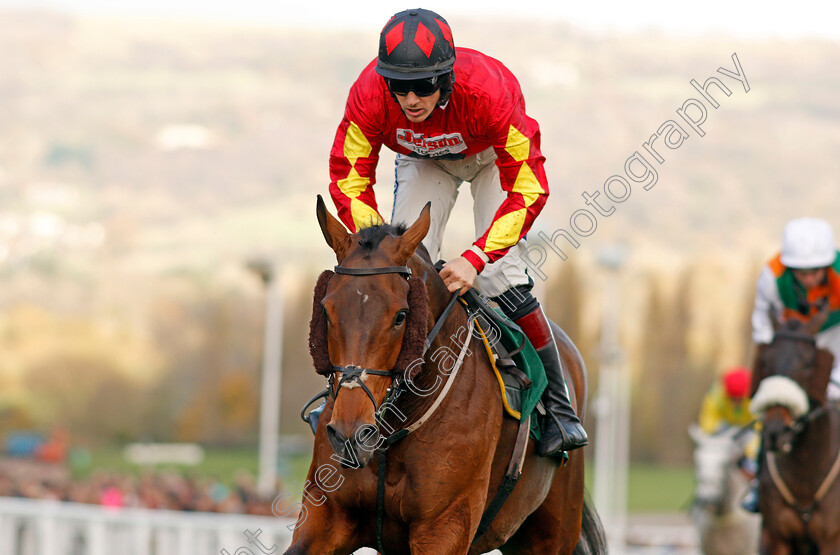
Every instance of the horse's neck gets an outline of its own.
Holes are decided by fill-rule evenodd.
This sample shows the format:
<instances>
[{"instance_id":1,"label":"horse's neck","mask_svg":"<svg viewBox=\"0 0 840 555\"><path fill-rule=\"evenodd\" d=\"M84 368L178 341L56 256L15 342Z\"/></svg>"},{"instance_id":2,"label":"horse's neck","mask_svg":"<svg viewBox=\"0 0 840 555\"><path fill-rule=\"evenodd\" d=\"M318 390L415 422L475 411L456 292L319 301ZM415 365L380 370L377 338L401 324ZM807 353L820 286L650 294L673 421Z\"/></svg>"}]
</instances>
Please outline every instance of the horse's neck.
<instances>
[{"instance_id":1,"label":"horse's neck","mask_svg":"<svg viewBox=\"0 0 840 555\"><path fill-rule=\"evenodd\" d=\"M456 301L455 305L449 313L429 348L425 354L423 367L412 380L413 388L398 401L398 406L412 420L421 415L424 410L432 404L444 388L453 361L460 353L465 341L469 340L467 315L461 303ZM422 261L417 261L418 266L412 270L417 275L426 276L430 330L442 313L452 296L438 277L435 269ZM430 392L427 394L420 394L416 392ZM459 372L465 372L462 368Z\"/></svg>"},{"instance_id":2,"label":"horse's neck","mask_svg":"<svg viewBox=\"0 0 840 555\"><path fill-rule=\"evenodd\" d=\"M418 255L415 255L411 262L412 270L416 275L423 276L427 289L429 317L430 322L435 323L441 315L451 298L451 294L439 277L434 267ZM458 328L467 324L466 314L458 301L452 310L437 335L427 355L442 345L451 346L448 339Z\"/></svg>"},{"instance_id":3,"label":"horse's neck","mask_svg":"<svg viewBox=\"0 0 840 555\"><path fill-rule=\"evenodd\" d=\"M727 479L723 509L723 515L737 511L740 507L741 498L749 482L740 469L737 459L731 462L727 470Z\"/></svg>"},{"instance_id":4,"label":"horse's neck","mask_svg":"<svg viewBox=\"0 0 840 555\"><path fill-rule=\"evenodd\" d=\"M777 455L777 464L782 475L794 495L805 496L813 494L823 481L835 459L840 455L840 412L836 409L828 409L825 413L809 423L796 440L790 453Z\"/></svg>"}]
</instances>

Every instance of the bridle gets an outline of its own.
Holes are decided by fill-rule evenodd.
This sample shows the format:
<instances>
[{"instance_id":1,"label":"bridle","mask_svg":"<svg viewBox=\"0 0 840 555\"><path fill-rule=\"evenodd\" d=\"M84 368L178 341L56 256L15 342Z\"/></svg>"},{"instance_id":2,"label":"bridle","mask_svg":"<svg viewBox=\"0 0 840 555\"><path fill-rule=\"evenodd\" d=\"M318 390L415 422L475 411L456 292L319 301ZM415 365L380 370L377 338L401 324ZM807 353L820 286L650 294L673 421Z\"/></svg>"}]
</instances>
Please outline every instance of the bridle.
<instances>
[{"instance_id":1,"label":"bridle","mask_svg":"<svg viewBox=\"0 0 840 555\"><path fill-rule=\"evenodd\" d=\"M380 408L370 390L364 383L363 379L364 375L372 375L389 377L393 380L397 378L398 374L394 369L389 370L371 369L355 365L333 365L328 378L330 396L336 401L340 388L346 384L356 384L362 389L374 405L374 412L378 415ZM399 274L404 276L407 281L412 274L411 269L406 266L390 266L371 268L349 268L338 265L333 269L336 274L355 276L367 276L387 274ZM343 376L335 384L335 375L339 371Z\"/></svg>"},{"instance_id":2,"label":"bridle","mask_svg":"<svg viewBox=\"0 0 840 555\"><path fill-rule=\"evenodd\" d=\"M405 378L403 372L393 369L387 370L366 368L355 365L332 365L332 369L328 375L329 393L335 402L342 386L346 384L356 384L362 389L371 401L374 407L374 413L377 424L381 422L381 411L383 407L396 400L406 389L403 382ZM358 277L388 274L398 274L404 276L407 281L413 273L408 266L389 266L369 268L348 268L337 264L334 268L334 273ZM363 379L364 375L371 375L389 377L392 381L382 405L378 404L370 389L365 385ZM420 358L422 359L437 334L448 316L458 297L457 290L451 297L446 307L427 337ZM343 374L336 385L335 376L339 372Z\"/></svg>"}]
</instances>

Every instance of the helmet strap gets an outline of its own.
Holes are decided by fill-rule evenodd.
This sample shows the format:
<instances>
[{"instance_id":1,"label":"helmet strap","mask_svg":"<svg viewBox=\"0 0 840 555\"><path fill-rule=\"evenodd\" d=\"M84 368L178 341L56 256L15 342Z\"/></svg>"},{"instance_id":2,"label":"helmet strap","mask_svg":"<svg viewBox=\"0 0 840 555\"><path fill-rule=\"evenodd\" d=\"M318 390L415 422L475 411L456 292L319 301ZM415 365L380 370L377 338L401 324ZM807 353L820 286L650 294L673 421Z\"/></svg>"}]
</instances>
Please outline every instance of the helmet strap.
<instances>
[{"instance_id":1,"label":"helmet strap","mask_svg":"<svg viewBox=\"0 0 840 555\"><path fill-rule=\"evenodd\" d=\"M454 71L449 71L447 74L440 76L445 79L440 88L441 94L437 106L441 108L445 108L448 102L453 89L453 85L455 81L455 76Z\"/></svg>"}]
</instances>

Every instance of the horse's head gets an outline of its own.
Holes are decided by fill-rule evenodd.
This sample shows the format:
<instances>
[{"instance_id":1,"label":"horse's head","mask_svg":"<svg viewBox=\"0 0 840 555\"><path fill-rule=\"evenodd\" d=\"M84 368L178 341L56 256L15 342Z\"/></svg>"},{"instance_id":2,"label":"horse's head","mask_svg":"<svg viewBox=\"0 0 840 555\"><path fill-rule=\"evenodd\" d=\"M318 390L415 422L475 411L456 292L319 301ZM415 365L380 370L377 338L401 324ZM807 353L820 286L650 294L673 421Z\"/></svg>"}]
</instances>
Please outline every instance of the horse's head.
<instances>
[{"instance_id":1,"label":"horse's head","mask_svg":"<svg viewBox=\"0 0 840 555\"><path fill-rule=\"evenodd\" d=\"M374 226L352 235L330 214L319 195L317 207L318 221L327 243L334 250L338 263L335 273L323 272L316 287L310 336L310 345L317 372L329 376L331 393L334 401L330 422L326 425L327 438L345 466L366 466L380 441L377 412L382 410L393 379L404 372L412 362L421 357L428 323L427 297L422 275L411 275L410 264L417 270L420 262L413 255L428 231L430 223L429 204L424 208L416 222L401 234L389 226Z\"/></svg>"},{"instance_id":2,"label":"horse's head","mask_svg":"<svg viewBox=\"0 0 840 555\"><path fill-rule=\"evenodd\" d=\"M736 439L740 429L733 427L716 434L706 434L698 426L694 425L689 428L689 433L696 445L694 452L695 474L696 483L694 504L701 508L710 508L718 513L722 508L728 492L730 475L736 467L738 458L742 455L745 441Z\"/></svg>"},{"instance_id":3,"label":"horse's head","mask_svg":"<svg viewBox=\"0 0 840 555\"><path fill-rule=\"evenodd\" d=\"M763 423L764 445L767 450L789 452L800 429L796 425L799 418L808 413L811 408L825 404L826 392L834 357L829 351L817 347L815 337L828 315L826 308L806 324L794 319L782 323L774 322L774 335L772 343L758 346L753 377L753 393L750 411L761 416Z\"/></svg>"}]
</instances>

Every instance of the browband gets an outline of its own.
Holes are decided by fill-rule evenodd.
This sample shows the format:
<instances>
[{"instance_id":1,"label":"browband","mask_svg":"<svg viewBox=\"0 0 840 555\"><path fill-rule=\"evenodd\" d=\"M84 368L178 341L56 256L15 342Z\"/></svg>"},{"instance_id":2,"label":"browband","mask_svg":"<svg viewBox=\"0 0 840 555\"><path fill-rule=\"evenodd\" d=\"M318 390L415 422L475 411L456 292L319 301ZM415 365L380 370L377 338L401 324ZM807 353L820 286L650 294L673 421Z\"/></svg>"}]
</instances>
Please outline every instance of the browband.
<instances>
[{"instance_id":1,"label":"browband","mask_svg":"<svg viewBox=\"0 0 840 555\"><path fill-rule=\"evenodd\" d=\"M358 276L386 274L393 273L402 274L407 277L411 276L412 272L410 268L406 266L390 266L374 268L348 268L338 265L334 267L335 274L341 274Z\"/></svg>"}]
</instances>

